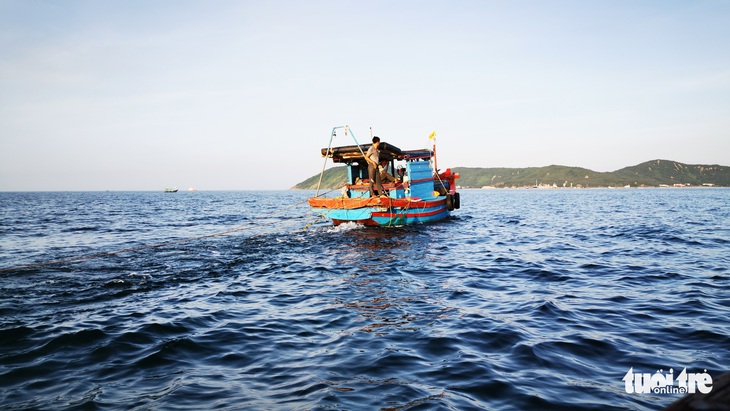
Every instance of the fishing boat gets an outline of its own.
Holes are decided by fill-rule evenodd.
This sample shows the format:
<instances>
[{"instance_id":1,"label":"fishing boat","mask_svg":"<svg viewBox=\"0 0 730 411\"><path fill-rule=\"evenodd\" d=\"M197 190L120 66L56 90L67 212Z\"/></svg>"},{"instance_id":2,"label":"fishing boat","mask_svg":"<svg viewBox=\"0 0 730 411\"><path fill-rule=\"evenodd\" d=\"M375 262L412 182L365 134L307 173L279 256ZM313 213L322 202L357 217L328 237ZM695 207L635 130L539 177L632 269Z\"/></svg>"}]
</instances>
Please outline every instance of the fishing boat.
<instances>
[{"instance_id":1,"label":"fishing boat","mask_svg":"<svg viewBox=\"0 0 730 411\"><path fill-rule=\"evenodd\" d=\"M165 188L164 191L166 193L174 193L178 192L178 189L176 188Z\"/></svg>"},{"instance_id":2,"label":"fishing boat","mask_svg":"<svg viewBox=\"0 0 730 411\"><path fill-rule=\"evenodd\" d=\"M452 210L460 208L460 196L456 189L455 181L460 175L448 169L440 173L436 166L435 132L428 137L433 140L433 149L403 150L389 143L381 142L379 148L381 161L387 161L389 173L395 177L396 164L405 170L405 175L394 182L383 183L385 196L371 196L365 154L372 144L360 145L348 126L333 127L328 147L320 150L325 160L315 196L308 199L310 208L328 218L336 225L351 222L366 226L398 226L439 221L448 218ZM322 179L328 158L334 163L346 164L347 170L347 183L342 187L339 197L326 197L319 194ZM355 145L332 147L332 140L337 130L342 129L353 138Z\"/></svg>"}]
</instances>

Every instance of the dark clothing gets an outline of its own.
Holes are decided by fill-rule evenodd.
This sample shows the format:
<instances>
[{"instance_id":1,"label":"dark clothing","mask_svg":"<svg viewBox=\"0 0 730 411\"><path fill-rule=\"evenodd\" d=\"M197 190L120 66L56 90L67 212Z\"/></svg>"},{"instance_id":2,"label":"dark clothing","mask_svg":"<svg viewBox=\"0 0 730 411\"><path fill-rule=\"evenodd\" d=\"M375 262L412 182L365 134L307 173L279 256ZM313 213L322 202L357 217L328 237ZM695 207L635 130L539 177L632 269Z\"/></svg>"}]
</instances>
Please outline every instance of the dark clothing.
<instances>
[{"instance_id":1,"label":"dark clothing","mask_svg":"<svg viewBox=\"0 0 730 411\"><path fill-rule=\"evenodd\" d=\"M368 171L369 185L370 193L371 197L375 197L375 193L373 187L377 188L379 194L384 194L384 190L382 186L381 177L378 168L369 163L368 164Z\"/></svg>"}]
</instances>

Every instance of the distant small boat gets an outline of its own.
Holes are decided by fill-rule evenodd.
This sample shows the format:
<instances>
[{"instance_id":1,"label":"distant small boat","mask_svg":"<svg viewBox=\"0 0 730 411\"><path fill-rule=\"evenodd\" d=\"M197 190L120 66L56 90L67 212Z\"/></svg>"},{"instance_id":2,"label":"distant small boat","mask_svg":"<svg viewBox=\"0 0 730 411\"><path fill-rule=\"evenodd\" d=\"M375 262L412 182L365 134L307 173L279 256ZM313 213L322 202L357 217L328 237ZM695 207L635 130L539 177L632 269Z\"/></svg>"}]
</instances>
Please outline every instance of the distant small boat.
<instances>
[{"instance_id":1,"label":"distant small boat","mask_svg":"<svg viewBox=\"0 0 730 411\"><path fill-rule=\"evenodd\" d=\"M176 188L167 188L163 191L166 193L173 193L178 192L178 189Z\"/></svg>"},{"instance_id":2,"label":"distant small boat","mask_svg":"<svg viewBox=\"0 0 730 411\"><path fill-rule=\"evenodd\" d=\"M451 211L460 207L460 197L456 189L455 181L460 175L448 169L441 173L436 170L435 142L433 150L403 150L382 141L379 150L381 159L387 161L391 170L395 171L395 161L403 163L407 179L397 180L393 183L383 184L383 188L387 191L387 196L379 197L371 197L367 177L367 169L364 154L372 144L361 145L355 140L357 145L325 148L321 150L322 157L333 159L333 162L346 164L348 173L348 183L343 187L341 197L319 197L319 185L316 196L308 199L311 209L331 219L334 225L351 222L367 226L398 226L439 221L449 217ZM333 128L332 138L337 128L345 128L345 134L352 134L347 126ZM435 138L435 133L430 138Z\"/></svg>"}]
</instances>

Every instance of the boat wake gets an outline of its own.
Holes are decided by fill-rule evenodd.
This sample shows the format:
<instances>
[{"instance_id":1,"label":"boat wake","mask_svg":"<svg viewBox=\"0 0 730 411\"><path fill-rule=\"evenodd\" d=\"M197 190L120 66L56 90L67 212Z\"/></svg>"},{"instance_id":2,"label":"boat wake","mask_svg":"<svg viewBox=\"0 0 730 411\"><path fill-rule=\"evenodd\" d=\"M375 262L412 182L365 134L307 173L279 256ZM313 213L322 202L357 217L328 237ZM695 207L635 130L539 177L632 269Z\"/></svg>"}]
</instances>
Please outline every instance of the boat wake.
<instances>
[{"instance_id":1,"label":"boat wake","mask_svg":"<svg viewBox=\"0 0 730 411\"><path fill-rule=\"evenodd\" d=\"M336 226L328 227L329 231L333 233L337 233L348 232L353 230L357 230L365 228L365 226L357 223L353 221L342 223Z\"/></svg>"}]
</instances>

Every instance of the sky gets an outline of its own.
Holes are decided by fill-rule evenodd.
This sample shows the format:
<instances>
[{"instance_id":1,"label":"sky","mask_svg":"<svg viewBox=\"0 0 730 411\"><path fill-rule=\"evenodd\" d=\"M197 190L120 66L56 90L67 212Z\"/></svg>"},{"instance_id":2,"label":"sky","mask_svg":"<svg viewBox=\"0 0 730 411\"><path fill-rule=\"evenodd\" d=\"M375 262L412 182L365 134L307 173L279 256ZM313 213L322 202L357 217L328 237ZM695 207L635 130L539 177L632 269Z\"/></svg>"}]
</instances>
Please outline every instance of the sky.
<instances>
[{"instance_id":1,"label":"sky","mask_svg":"<svg viewBox=\"0 0 730 411\"><path fill-rule=\"evenodd\" d=\"M435 130L439 167L537 167L558 164L609 172L655 159L730 166L730 1L619 1L493 1L489 0L307 1L65 0L0 0L0 191L159 190L170 187L206 190L284 190L321 171L324 162L319 149L326 147L333 127L347 125L360 143L369 142L371 133L404 150L429 147L428 135ZM352 138L339 132L332 145L352 145Z\"/></svg>"}]
</instances>

